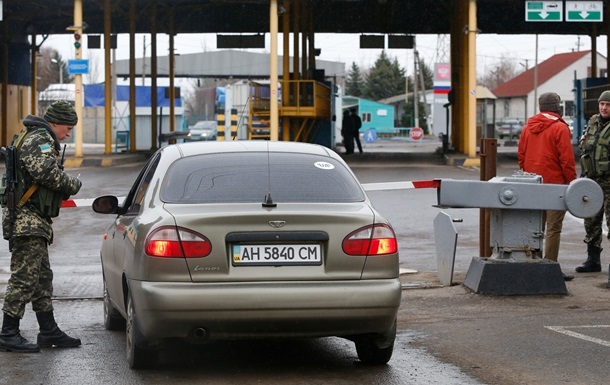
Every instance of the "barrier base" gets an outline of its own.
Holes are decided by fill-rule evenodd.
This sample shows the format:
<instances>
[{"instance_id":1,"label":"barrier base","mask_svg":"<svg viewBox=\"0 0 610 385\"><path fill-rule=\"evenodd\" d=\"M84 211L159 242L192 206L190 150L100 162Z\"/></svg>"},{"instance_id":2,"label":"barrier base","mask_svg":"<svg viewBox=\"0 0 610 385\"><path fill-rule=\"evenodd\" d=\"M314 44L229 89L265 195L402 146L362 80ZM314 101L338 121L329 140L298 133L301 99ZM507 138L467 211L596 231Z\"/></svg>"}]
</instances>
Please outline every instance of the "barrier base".
<instances>
[{"instance_id":1,"label":"barrier base","mask_svg":"<svg viewBox=\"0 0 610 385\"><path fill-rule=\"evenodd\" d=\"M474 257L471 263L463 284L476 293L482 294L505 295L521 295L568 294L561 269L558 263L544 259L521 262Z\"/></svg>"}]
</instances>

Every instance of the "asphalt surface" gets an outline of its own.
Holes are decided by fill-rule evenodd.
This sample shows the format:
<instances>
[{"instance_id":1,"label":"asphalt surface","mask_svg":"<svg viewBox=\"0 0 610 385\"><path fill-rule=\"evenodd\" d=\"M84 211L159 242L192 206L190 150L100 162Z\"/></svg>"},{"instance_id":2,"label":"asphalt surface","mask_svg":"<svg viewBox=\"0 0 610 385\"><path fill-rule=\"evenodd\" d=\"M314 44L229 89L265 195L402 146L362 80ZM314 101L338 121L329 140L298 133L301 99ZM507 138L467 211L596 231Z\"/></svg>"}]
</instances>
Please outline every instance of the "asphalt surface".
<instances>
[{"instance_id":1,"label":"asphalt surface","mask_svg":"<svg viewBox=\"0 0 610 385\"><path fill-rule=\"evenodd\" d=\"M584 232L581 219L566 215L559 259L564 272L577 275L574 280L566 283L568 295L492 296L477 294L462 285L472 258L478 255L479 212L475 209L445 209L448 214L463 221L456 224L458 239L452 285L443 286L438 277L432 221L441 209L434 208L436 195L432 189L370 191L369 196L379 211L391 221L399 239L402 281L405 287L398 321L399 337L390 367L407 370L398 373L391 370L379 377L371 376L369 371L339 379L334 375L316 375L317 383L347 383L358 378L368 378L373 383L422 384L514 384L606 384L610 375L608 356L610 349L610 298L607 245L604 240L601 273L575 274L574 270L585 258ZM344 157L363 184L441 178L479 180L479 168L462 166L459 154L442 155L438 150L440 143L432 138L421 142L387 140L365 145L364 153ZM73 296L99 301L100 276L97 266L82 265L69 258L53 265L58 278L56 296L69 300ZM67 226L53 247L54 250L74 249L83 237L78 230L87 228L87 220L77 214L65 214L59 217L56 226ZM104 155L99 146L86 146L84 158L93 167L81 162L78 171L87 176L86 168L144 161L145 155L114 154ZM130 185L124 181L118 186L111 167L98 188L85 184L79 196L87 198L117 191L127 191ZM118 342L100 350L113 355L105 364L119 369L120 377L142 383L143 377L126 374L122 344L123 336L117 336ZM74 303L72 317L61 311L62 320L68 331L92 320L80 320L91 316L90 303L86 301ZM511 175L516 169L516 147L502 144L498 148L498 176ZM16 365L7 374L39 379L45 378L32 375L36 358L15 359ZM80 373L86 369L98 374L95 355L80 358L70 352ZM104 338L99 323L101 306L95 303L95 323L83 331L92 338ZM97 260L96 245L81 248L78 254L82 260ZM411 366L416 362L413 356L426 353L440 360L429 365ZM63 367L49 366L50 378L62 378L61 369L70 365L57 358ZM158 372L158 378L175 378L175 370ZM445 371L442 362L457 367L459 372ZM222 376L214 367L207 367L219 381ZM72 282L73 274L84 274L87 278ZM441 377L428 376L434 371L445 372ZM320 366L314 362L307 365L312 371ZM34 330L34 326L25 323L25 330ZM80 377L74 372L68 372L68 376ZM226 360L231 361L231 353L227 352ZM72 159L69 148L65 157ZM88 346L97 352L99 346ZM69 306L59 301L58 307ZM244 367L248 375L252 368ZM100 228L86 231L99 232ZM187 369L193 374L194 366ZM251 354L264 354L258 350ZM64 274L63 269L74 273Z\"/></svg>"}]
</instances>

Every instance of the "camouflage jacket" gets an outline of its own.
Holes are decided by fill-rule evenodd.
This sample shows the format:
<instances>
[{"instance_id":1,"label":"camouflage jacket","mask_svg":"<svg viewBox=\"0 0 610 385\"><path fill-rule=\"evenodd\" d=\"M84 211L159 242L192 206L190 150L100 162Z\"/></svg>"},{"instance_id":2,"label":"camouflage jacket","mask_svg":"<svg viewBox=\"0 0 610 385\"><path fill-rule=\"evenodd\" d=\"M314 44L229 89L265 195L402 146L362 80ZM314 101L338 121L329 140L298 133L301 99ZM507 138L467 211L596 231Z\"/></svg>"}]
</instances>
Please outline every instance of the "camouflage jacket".
<instances>
[{"instance_id":1,"label":"camouflage jacket","mask_svg":"<svg viewBox=\"0 0 610 385\"><path fill-rule=\"evenodd\" d=\"M35 183L40 186L39 190L43 188L58 192L65 197L76 194L80 189L82 184L79 179L64 172L59 166L60 145L54 132L46 121L38 117L28 115L24 120L25 130L29 131L18 151L18 172L24 177L19 182L24 184L25 190ZM42 236L51 244L53 240L52 219L42 215L29 204L25 204L22 208L16 208L16 217L12 232L13 237L24 236ZM7 239L10 233L8 215L8 209L4 208L2 220L4 238ZM36 198L38 191L31 196L30 201Z\"/></svg>"}]
</instances>

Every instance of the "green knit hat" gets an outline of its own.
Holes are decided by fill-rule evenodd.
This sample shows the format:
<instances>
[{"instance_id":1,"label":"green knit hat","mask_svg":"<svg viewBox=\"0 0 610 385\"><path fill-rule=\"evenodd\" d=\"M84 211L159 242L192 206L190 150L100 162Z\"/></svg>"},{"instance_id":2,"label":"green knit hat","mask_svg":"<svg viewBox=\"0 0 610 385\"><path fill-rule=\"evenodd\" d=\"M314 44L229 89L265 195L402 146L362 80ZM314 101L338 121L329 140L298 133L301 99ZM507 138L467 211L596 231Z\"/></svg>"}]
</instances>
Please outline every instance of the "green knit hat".
<instances>
[{"instance_id":1,"label":"green knit hat","mask_svg":"<svg viewBox=\"0 0 610 385\"><path fill-rule=\"evenodd\" d=\"M603 91L598 100L598 103L602 101L610 102L610 91Z\"/></svg>"},{"instance_id":2,"label":"green knit hat","mask_svg":"<svg viewBox=\"0 0 610 385\"><path fill-rule=\"evenodd\" d=\"M44 118L47 122L52 123L64 125L75 126L78 121L78 117L75 110L73 106L70 102L63 100L52 103L48 108L44 116Z\"/></svg>"}]
</instances>

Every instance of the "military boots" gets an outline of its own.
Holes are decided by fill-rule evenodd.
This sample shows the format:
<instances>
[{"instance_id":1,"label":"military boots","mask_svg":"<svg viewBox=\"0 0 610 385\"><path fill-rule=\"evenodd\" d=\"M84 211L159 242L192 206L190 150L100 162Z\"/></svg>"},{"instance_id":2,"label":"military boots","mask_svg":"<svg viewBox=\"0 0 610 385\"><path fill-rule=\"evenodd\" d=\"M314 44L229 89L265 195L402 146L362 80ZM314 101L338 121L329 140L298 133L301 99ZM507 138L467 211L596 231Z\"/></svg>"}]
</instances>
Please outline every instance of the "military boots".
<instances>
[{"instance_id":1,"label":"military boots","mask_svg":"<svg viewBox=\"0 0 610 385\"><path fill-rule=\"evenodd\" d=\"M581 266L576 267L575 271L580 273L587 272L600 272L601 270L600 256L602 248L589 244L587 246L587 255L588 253L587 259Z\"/></svg>"},{"instance_id":2,"label":"military boots","mask_svg":"<svg viewBox=\"0 0 610 385\"><path fill-rule=\"evenodd\" d=\"M38 345L31 343L20 335L19 325L20 323L20 319L8 315L4 313L2 328L0 335L0 350L25 353L35 353L40 351L40 347Z\"/></svg>"},{"instance_id":3,"label":"military boots","mask_svg":"<svg viewBox=\"0 0 610 385\"><path fill-rule=\"evenodd\" d=\"M77 338L72 338L59 329L54 318L53 312L37 312L36 315L40 328L40 333L38 334L37 341L38 345L43 348L49 348L54 346L60 348L64 348L77 347L81 345L81 340Z\"/></svg>"}]
</instances>

